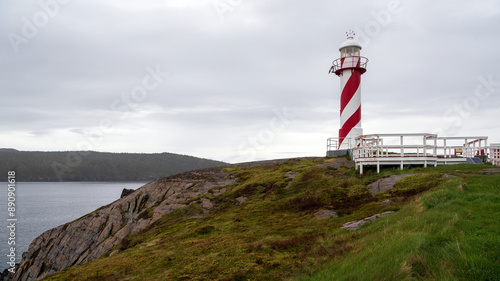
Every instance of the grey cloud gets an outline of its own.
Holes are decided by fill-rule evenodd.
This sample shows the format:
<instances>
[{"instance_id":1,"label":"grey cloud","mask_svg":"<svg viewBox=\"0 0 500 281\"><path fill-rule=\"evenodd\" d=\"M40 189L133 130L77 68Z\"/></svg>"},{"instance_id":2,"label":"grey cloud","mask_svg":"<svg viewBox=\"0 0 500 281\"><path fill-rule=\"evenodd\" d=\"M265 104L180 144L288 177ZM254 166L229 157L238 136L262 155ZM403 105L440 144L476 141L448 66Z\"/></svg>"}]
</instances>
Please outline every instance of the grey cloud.
<instances>
[{"instance_id":1,"label":"grey cloud","mask_svg":"<svg viewBox=\"0 0 500 281\"><path fill-rule=\"evenodd\" d=\"M400 124L405 120L417 123L414 128L434 128L441 123L445 128L449 123L443 115L450 107L474 96L479 78L494 75L499 82L497 47L499 43L500 4L494 1L454 1L430 2L400 1L401 13L392 15L388 24L376 20L387 9L389 1L282 1L242 1L220 19L211 1L195 1L146 1L70 2L27 43L19 46L20 52L14 53L7 36L12 31L20 34L23 16L29 18L40 9L37 1L4 1L0 2L0 76L1 95L4 101L0 106L0 118L10 121L0 123L2 146L28 150L60 150L75 146L88 132L98 130L102 120L112 120L113 130L105 133L104 141L93 149L104 151L153 152L170 151L224 160L248 139L269 128L269 121L276 117L273 110L289 107L296 113L281 131L274 132L275 137L258 151L259 159L279 155L280 145L290 155L324 155L323 138L337 135L338 125L339 78L327 73L331 62L338 57L338 47L344 40L345 30L358 28L365 32L369 25L380 27L361 52L370 59L368 70L362 79L363 121L365 133L385 131L389 127L396 132L412 129ZM484 120L484 133L500 142L499 129L491 125L500 105L498 86L486 99L480 100L458 132L463 133L479 131L469 120ZM172 74L128 111L117 111L112 104L131 93L147 74L146 67L158 66ZM8 137L9 131L38 137L20 142ZM279 143L286 136L286 145ZM147 135L147 148L143 143Z\"/></svg>"}]
</instances>

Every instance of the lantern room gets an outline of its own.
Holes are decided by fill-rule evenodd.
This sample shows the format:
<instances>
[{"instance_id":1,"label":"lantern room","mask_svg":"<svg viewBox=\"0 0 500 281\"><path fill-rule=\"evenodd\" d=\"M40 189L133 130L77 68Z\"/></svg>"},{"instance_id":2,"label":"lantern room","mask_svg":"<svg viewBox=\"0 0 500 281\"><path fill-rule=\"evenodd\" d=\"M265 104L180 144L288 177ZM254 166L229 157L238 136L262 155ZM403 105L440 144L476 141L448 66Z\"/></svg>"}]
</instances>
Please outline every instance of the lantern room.
<instances>
[{"instance_id":1,"label":"lantern room","mask_svg":"<svg viewBox=\"0 0 500 281\"><path fill-rule=\"evenodd\" d=\"M359 57L360 55L360 51L362 48L360 44L360 43L355 40L354 41L353 35L349 34L348 33L348 37L346 41L340 46L339 50L341 53L341 58L347 57L351 57L355 56Z\"/></svg>"},{"instance_id":2,"label":"lantern room","mask_svg":"<svg viewBox=\"0 0 500 281\"><path fill-rule=\"evenodd\" d=\"M354 69L358 70L362 75L366 70L366 66L368 59L361 56L361 50L362 48L359 42L354 39L354 32L347 32L347 41L343 42L339 49L340 53L340 58L334 61L332 66L330 72L340 76L343 70L348 69Z\"/></svg>"}]
</instances>

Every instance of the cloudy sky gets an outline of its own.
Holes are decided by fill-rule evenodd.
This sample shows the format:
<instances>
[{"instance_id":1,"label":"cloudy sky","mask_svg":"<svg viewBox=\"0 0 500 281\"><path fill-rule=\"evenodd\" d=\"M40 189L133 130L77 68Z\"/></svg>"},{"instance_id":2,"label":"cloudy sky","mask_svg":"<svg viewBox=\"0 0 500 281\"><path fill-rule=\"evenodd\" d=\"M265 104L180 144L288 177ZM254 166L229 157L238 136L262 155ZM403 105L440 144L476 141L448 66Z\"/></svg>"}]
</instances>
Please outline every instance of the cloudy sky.
<instances>
[{"instance_id":1,"label":"cloudy sky","mask_svg":"<svg viewBox=\"0 0 500 281\"><path fill-rule=\"evenodd\" d=\"M59 0L0 0L0 80L2 101L0 105L0 147L42 151L86 150L118 152L171 152L233 162L302 156L325 156L327 138L337 136L339 127L339 77L328 73L332 61L339 57L338 47L346 39L345 32L352 28L363 46L362 55L370 60L366 72L362 77L362 125L365 133L402 133L421 132L438 133L443 136L488 135L491 142L500 142L500 2L496 0L464 1L371 0L349 1L323 0L308 1L288 0L158 0L136 1L131 0L83 1Z\"/></svg>"}]
</instances>

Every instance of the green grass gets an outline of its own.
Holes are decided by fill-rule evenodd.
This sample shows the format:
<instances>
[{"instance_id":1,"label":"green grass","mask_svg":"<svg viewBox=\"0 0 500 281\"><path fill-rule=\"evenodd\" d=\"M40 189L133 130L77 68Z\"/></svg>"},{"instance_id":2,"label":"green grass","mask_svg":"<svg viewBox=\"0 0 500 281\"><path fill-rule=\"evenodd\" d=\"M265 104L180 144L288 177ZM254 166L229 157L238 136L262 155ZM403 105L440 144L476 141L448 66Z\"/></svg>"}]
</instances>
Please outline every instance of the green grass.
<instances>
[{"instance_id":1,"label":"green grass","mask_svg":"<svg viewBox=\"0 0 500 281\"><path fill-rule=\"evenodd\" d=\"M397 214L380 220L359 232L362 238L357 241L358 245L350 254L336 259L323 269L309 277L300 280L500 280L500 175L465 175L451 178L442 185L418 198L402 208Z\"/></svg>"},{"instance_id":2,"label":"green grass","mask_svg":"<svg viewBox=\"0 0 500 281\"><path fill-rule=\"evenodd\" d=\"M45 280L315 280L498 280L500 261L500 192L498 175L475 175L479 170L492 167L483 165L443 167L410 170L417 175L400 180L394 189L381 194L374 198L367 192L367 184L383 177L402 172L398 170L384 171L380 174L359 175L345 169L330 169L316 166L326 160L319 158L315 160L295 161L268 167L234 168L226 169L238 181L234 184L226 187L226 192L211 199L215 204L215 209L203 219L192 219L203 211L194 199L189 206L168 214L143 231L129 236L106 255L98 260L67 269ZM379 219L352 232L338 228L344 223L389 210L399 210L396 214ZM340 217L333 219L317 219L313 213L321 208L337 211ZM283 175L288 172L299 172L289 186L290 180ZM387 199L394 201L394 205L382 206L378 203ZM242 196L248 197L247 202L239 205L235 199ZM109 257L109 253L117 249L123 250L119 254ZM442 179L444 173L458 176Z\"/></svg>"}]
</instances>

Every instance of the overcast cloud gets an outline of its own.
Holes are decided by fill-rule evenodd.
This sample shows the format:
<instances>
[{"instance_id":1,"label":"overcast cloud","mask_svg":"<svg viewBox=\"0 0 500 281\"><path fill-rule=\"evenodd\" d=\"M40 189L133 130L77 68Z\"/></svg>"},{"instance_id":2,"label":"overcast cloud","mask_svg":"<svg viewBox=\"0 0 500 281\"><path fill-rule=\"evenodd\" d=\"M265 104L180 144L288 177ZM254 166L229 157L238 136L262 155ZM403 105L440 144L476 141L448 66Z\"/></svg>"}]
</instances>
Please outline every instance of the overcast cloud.
<instances>
[{"instance_id":1,"label":"overcast cloud","mask_svg":"<svg viewBox=\"0 0 500 281\"><path fill-rule=\"evenodd\" d=\"M338 47L346 39L345 32L353 28L363 46L362 55L370 60L362 81L362 126L365 133L400 133L421 132L438 133L442 136L487 135L490 142L500 142L500 52L500 2L496 0L460 1L373 0L367 1L230 0L100 1L41 0L37 1L0 0L0 81L2 101L0 105L0 146L26 150L54 151L84 149L117 152L171 152L233 162L302 156L325 156L327 138L337 136L339 127L340 78L328 72L332 61L339 57Z\"/></svg>"}]
</instances>

